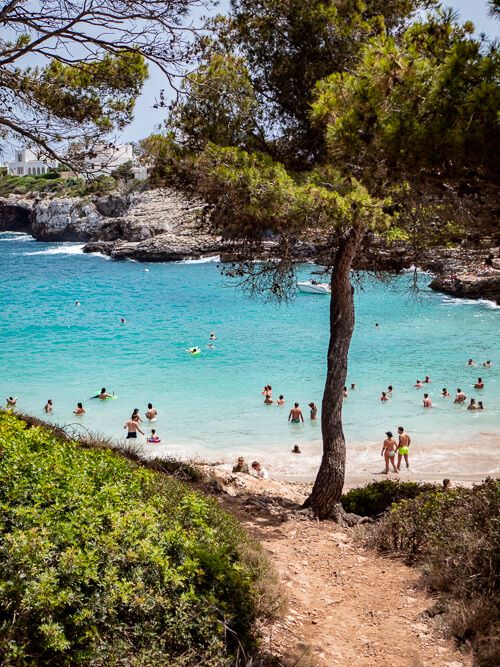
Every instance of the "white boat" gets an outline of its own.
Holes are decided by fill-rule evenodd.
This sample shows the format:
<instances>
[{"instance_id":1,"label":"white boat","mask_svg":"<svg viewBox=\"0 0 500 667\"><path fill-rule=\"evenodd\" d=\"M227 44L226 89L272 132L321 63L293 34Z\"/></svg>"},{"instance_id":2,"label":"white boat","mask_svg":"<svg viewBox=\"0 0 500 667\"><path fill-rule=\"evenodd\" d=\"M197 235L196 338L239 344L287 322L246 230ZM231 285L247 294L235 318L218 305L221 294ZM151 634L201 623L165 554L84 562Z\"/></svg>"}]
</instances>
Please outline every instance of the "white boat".
<instances>
[{"instance_id":1,"label":"white boat","mask_svg":"<svg viewBox=\"0 0 500 667\"><path fill-rule=\"evenodd\" d=\"M301 281L297 282L297 287L300 292L316 294L330 294L331 290L329 283L320 283L313 280L307 281Z\"/></svg>"}]
</instances>

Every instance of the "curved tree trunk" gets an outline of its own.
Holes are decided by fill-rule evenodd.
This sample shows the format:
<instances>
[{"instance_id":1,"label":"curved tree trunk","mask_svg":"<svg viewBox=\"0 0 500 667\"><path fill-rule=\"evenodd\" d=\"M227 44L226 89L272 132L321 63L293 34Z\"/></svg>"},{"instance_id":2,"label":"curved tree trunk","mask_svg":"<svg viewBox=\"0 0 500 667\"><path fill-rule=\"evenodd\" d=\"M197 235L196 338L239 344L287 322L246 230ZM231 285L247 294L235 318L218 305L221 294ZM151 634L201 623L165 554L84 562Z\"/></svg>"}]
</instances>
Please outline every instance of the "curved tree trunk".
<instances>
[{"instance_id":1,"label":"curved tree trunk","mask_svg":"<svg viewBox=\"0 0 500 667\"><path fill-rule=\"evenodd\" d=\"M326 382L323 396L321 420L323 443L323 454L321 464L311 494L302 507L310 507L319 519L333 518L340 523L349 522L339 502L344 484L346 450L342 422L343 392L347 376L348 352L355 324L354 305L354 291L350 277L352 261L361 241L364 231L361 227L355 227L341 242L334 260L331 279L330 332Z\"/></svg>"}]
</instances>

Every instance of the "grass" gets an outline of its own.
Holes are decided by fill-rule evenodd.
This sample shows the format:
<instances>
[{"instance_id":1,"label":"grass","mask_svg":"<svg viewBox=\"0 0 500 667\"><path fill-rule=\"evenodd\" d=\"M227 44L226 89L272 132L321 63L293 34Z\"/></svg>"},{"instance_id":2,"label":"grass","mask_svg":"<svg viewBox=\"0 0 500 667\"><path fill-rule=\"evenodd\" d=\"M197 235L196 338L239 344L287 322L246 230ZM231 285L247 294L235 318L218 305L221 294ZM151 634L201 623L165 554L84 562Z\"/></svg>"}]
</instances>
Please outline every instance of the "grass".
<instances>
[{"instance_id":1,"label":"grass","mask_svg":"<svg viewBox=\"0 0 500 667\"><path fill-rule=\"evenodd\" d=\"M6 667L36 665L101 665L218 666L242 664L257 650L256 624L270 618L280 610L282 602L273 573L259 546L248 538L242 527L213 501L162 471L173 464L153 460L147 468L135 462L133 450L120 456L109 448L109 443L88 439L76 443L61 429L48 428L35 419L24 419L0 410L0 663Z\"/></svg>"},{"instance_id":2,"label":"grass","mask_svg":"<svg viewBox=\"0 0 500 667\"><path fill-rule=\"evenodd\" d=\"M428 490L412 499L403 500L392 507L377 524L366 530L366 543L384 553L400 555L409 563L420 566L424 581L431 590L438 594L448 630L460 643L472 646L477 667L489 667L500 662L500 597L498 588L500 557L500 481L490 479L470 489L457 488L445 493L438 490Z\"/></svg>"},{"instance_id":3,"label":"grass","mask_svg":"<svg viewBox=\"0 0 500 667\"><path fill-rule=\"evenodd\" d=\"M7 196L11 194L23 195L33 193L45 193L60 197L82 197L95 194L105 194L117 188L117 181L111 177L101 177L92 181L87 182L82 179L76 177L66 178L61 178L57 172L47 172L49 173L33 176L25 176L5 175L0 177L0 196Z\"/></svg>"}]
</instances>

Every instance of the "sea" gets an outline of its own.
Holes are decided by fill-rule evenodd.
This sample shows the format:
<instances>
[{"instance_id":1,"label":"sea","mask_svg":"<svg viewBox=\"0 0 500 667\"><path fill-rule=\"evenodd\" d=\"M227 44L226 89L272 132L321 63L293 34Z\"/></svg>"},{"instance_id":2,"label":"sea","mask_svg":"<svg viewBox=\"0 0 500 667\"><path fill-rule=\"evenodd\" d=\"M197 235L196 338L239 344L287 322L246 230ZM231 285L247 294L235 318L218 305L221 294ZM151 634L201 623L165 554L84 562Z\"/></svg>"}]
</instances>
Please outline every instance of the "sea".
<instances>
[{"instance_id":1,"label":"sea","mask_svg":"<svg viewBox=\"0 0 500 667\"><path fill-rule=\"evenodd\" d=\"M43 418L46 399L53 399L54 411L49 418L72 433L90 431L124 441L124 424L136 407L143 416L149 401L159 410L156 423L142 422L146 435L155 427L162 443L148 445L143 437L138 441L145 456L168 455L231 464L238 455L260 460L273 475L295 479L313 477L321 457L320 420L310 421L307 404L313 400L321 408L329 330L329 297L298 293L281 306L263 297L251 297L222 274L217 257L174 263L115 262L99 254L84 254L80 243L38 243L25 234L0 233L0 401L11 395L18 397L17 409ZM356 326L349 357L348 387L355 382L343 404L348 473L377 474L383 468L380 451L385 432L403 426L411 434L411 469L422 475L498 475L500 455L500 308L491 302L459 300L428 290L429 274L418 273L418 290L412 289L413 274L405 274L382 282L365 274L356 287ZM473 412L452 402L457 386L484 404L485 410ZM306 423L292 426L286 419L295 400L303 408ZM285 406L263 404L262 388L272 384L274 398L285 396ZM298 267L298 279L308 279L317 267L308 263ZM118 397L114 400L93 400L103 386ZM422 404L424 390L430 394L434 406L427 410ZM413 386L428 374L433 382L418 390ZM393 396L384 404L379 397L392 384ZM72 413L80 400L87 413L79 418ZM198 345L202 353L194 357L185 350ZM472 387L479 376L486 385L481 391ZM453 397L440 397L443 386ZM209 347L211 331L218 339ZM290 453L298 443L301 455ZM480 365L490 358L492 368Z\"/></svg>"}]
</instances>

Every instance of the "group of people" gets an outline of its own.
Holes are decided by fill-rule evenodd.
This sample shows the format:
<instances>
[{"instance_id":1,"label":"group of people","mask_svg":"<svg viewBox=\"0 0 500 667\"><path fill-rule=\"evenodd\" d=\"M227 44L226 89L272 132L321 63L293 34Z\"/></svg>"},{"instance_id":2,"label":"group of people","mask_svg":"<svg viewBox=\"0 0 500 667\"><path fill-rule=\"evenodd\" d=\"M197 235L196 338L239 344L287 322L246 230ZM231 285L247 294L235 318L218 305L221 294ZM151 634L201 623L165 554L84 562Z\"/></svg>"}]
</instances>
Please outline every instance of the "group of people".
<instances>
[{"instance_id":1,"label":"group of people","mask_svg":"<svg viewBox=\"0 0 500 667\"><path fill-rule=\"evenodd\" d=\"M132 413L131 417L126 421L123 428L127 430L126 439L136 439L138 433L145 435L140 426L143 421L138 408L135 408ZM158 414L158 412L152 403L148 403L148 407L144 417L150 422L155 422ZM161 439L155 429L151 429L151 433L146 440L149 443L156 444L161 442Z\"/></svg>"},{"instance_id":2,"label":"group of people","mask_svg":"<svg viewBox=\"0 0 500 667\"><path fill-rule=\"evenodd\" d=\"M267 470L261 466L261 464L257 461L253 461L251 464L251 471L248 465L245 461L243 455L237 458L237 463L233 466L232 471L234 473L242 473L249 474L260 479L269 479L269 474Z\"/></svg>"},{"instance_id":3,"label":"group of people","mask_svg":"<svg viewBox=\"0 0 500 667\"><path fill-rule=\"evenodd\" d=\"M285 403L284 395L280 394L278 399L275 402L272 396L272 385L266 385L261 392L264 397L264 403L268 405L276 403L275 404L282 407ZM304 423L304 417L299 403L295 402L288 415L288 421L293 424ZM310 420L317 420L318 409L317 405L313 402L309 402L308 406L310 409Z\"/></svg>"},{"instance_id":4,"label":"group of people","mask_svg":"<svg viewBox=\"0 0 500 667\"><path fill-rule=\"evenodd\" d=\"M391 431L386 431L386 438L383 443L381 452L381 456L384 457L385 463L385 467L384 474L388 474L391 463L395 473L400 473L403 458L407 469L409 469L409 450L411 442L411 439L408 433L406 433L404 427L400 426L398 429L398 442L396 442ZM397 463L396 462L396 453L398 454Z\"/></svg>"}]
</instances>

